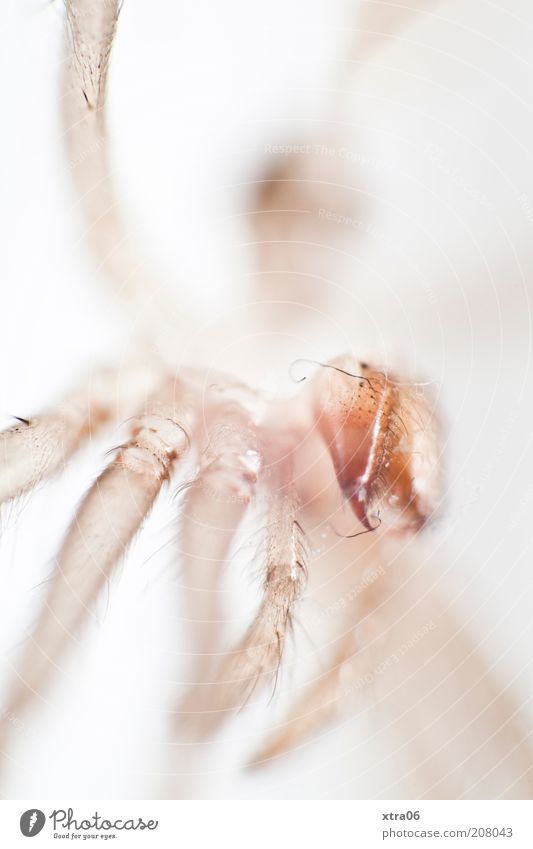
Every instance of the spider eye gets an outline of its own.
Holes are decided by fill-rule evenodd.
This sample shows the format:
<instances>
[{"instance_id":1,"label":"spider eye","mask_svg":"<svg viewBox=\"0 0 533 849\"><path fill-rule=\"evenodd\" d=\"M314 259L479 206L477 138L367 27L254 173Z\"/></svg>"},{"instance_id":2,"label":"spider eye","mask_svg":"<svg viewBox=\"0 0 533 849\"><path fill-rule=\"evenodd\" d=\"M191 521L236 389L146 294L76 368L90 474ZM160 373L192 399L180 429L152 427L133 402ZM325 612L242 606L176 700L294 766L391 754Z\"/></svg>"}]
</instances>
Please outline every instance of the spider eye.
<instances>
[{"instance_id":1,"label":"spider eye","mask_svg":"<svg viewBox=\"0 0 533 849\"><path fill-rule=\"evenodd\" d=\"M344 358L334 363L337 369L323 369L316 378L315 409L316 424L329 450L339 485L357 518L367 530L372 530L383 523L387 528L416 531L424 526L435 511L440 493L440 487L435 418L429 401L415 392L412 385L401 383L366 364L351 362ZM355 374L364 364L367 372L363 381Z\"/></svg>"}]
</instances>

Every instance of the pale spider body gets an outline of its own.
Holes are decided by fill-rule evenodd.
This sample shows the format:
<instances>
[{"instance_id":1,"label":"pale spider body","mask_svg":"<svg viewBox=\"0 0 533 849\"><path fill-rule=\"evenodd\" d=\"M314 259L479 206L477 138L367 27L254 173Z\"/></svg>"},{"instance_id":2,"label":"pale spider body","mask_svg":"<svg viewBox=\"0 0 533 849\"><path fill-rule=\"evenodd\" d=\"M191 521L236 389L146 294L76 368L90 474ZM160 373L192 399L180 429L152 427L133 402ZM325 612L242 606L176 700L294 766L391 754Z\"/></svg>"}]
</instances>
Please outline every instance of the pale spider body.
<instances>
[{"instance_id":1,"label":"pale spider body","mask_svg":"<svg viewBox=\"0 0 533 849\"><path fill-rule=\"evenodd\" d=\"M49 412L20 422L2 434L2 500L8 501L21 496L59 471L89 437L118 416L129 420L129 435L82 501L59 552L43 611L33 631L30 648L22 656L7 711L19 715L32 695L43 691L56 665L141 526L167 480L184 487L183 548L223 564L250 502L265 503L266 544L262 599L257 615L240 644L223 659L210 684L201 679L211 669L195 670L199 678L177 713L195 717L201 734L213 729L234 709L240 708L258 684L277 674L294 611L304 591L310 565L306 529L306 492L296 471L300 446L310 443L330 454L339 486L365 533L377 529L381 523L415 531L431 518L438 501L436 437L432 403L421 396L415 401L414 389L347 355L329 364L317 364L318 372L290 399L275 401L223 374L183 368L174 373L163 361L130 366L131 375L103 371ZM108 276L127 289L126 297L147 304L144 334L173 312L173 305L154 295L136 261L133 245L126 239L116 240L121 224L108 176L105 134L105 98L108 63L119 10L117 3L67 2L67 68L65 72L65 109L67 140L94 248L104 259ZM329 485L317 471L310 500L320 503L320 491ZM194 477L189 481L182 470L187 453L193 452ZM214 635L208 631L200 638L206 657L213 648ZM422 432L428 443L415 451ZM430 496L422 502L421 491L430 489ZM421 456L416 473L414 455Z\"/></svg>"},{"instance_id":2,"label":"pale spider body","mask_svg":"<svg viewBox=\"0 0 533 849\"><path fill-rule=\"evenodd\" d=\"M413 639L392 606L409 611L415 603L401 580L376 569L377 561L397 559L396 543L417 536L435 517L441 506L443 485L441 435L434 391L413 376L379 362L361 361L356 342L340 346L336 356L322 363L319 350L300 351L298 335L278 354L259 337L273 314L294 329L301 303L312 313L326 302L319 268L309 287L297 274L288 298L270 279L269 266L278 251L290 272L301 261L298 252L310 232L303 213L318 203L349 217L352 201L333 162L325 185L296 158L271 175L257 194L258 215L254 223L260 268L255 303L248 303L212 332L202 327L206 362L189 358L201 320L182 315L170 294L146 266L124 224L111 179L106 123L106 81L120 4L114 0L67 0L66 52L62 108L70 169L98 270L135 317L136 351L120 368L103 368L42 414L32 415L0 434L0 502L8 503L28 494L54 476L92 439L123 424L128 433L81 501L59 549L36 623L17 660L3 710L3 743L7 746L13 727L10 717L24 717L31 704L44 698L72 646L155 504L175 492L179 501L178 531L191 652L189 678L178 697L169 700L174 734L188 743L212 743L221 726L232 719L237 723L245 706L274 696L289 641L318 560L324 570L340 562L339 572L350 572L357 587L340 633L331 640L321 673L288 705L286 718L246 756L261 764L296 747L342 713L379 655L389 657L386 617L397 627L398 641ZM224 627L224 596L219 590L220 573L230 567L236 544L261 537L252 565L261 582L256 614L234 645L228 643ZM230 349L236 329L243 337L251 326L257 333L255 360L247 362L247 347L230 350L220 370L213 368L213 351ZM290 390L279 395L266 389L267 357L277 354L286 369ZM318 242L331 220L313 219ZM478 699L493 704L489 682ZM392 32L402 21L402 11L387 24ZM433 631L427 615L420 627ZM362 43L374 50L373 37ZM311 351L316 361L302 359Z\"/></svg>"}]
</instances>

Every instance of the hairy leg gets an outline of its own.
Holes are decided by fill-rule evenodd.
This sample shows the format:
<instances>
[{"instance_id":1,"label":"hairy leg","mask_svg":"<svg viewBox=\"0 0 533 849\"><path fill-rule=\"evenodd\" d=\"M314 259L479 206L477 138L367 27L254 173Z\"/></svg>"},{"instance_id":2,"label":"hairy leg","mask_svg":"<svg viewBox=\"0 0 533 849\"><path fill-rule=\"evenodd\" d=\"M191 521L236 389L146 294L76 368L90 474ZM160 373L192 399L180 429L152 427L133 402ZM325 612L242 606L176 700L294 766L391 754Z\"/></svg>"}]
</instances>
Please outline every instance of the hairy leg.
<instances>
[{"instance_id":1,"label":"hairy leg","mask_svg":"<svg viewBox=\"0 0 533 849\"><path fill-rule=\"evenodd\" d=\"M181 563L185 585L185 605L189 638L193 657L192 673L195 683L204 682L219 644L221 627L221 606L219 602L220 570L230 551L232 542L253 496L262 461L262 457L256 421L246 407L238 401L232 387L228 387L213 401L208 402L203 427L206 445L201 454L200 467L195 481L186 492L180 528ZM194 712L194 698L186 698L183 710Z\"/></svg>"},{"instance_id":2,"label":"hairy leg","mask_svg":"<svg viewBox=\"0 0 533 849\"><path fill-rule=\"evenodd\" d=\"M281 662L285 639L291 627L293 608L305 586L307 556L303 531L297 519L299 506L293 482L293 466L291 448L280 450L279 437L275 458L268 464L260 479L258 497L264 497L267 503L267 546L262 599L257 615L238 645L226 655L217 673L215 682L199 688L196 700L199 708L194 718L196 727L201 736L215 730L230 714L244 705L258 684L264 685L277 674ZM273 434L265 433L263 437L267 460L276 440Z\"/></svg>"},{"instance_id":3,"label":"hairy leg","mask_svg":"<svg viewBox=\"0 0 533 849\"><path fill-rule=\"evenodd\" d=\"M66 146L71 166L70 171L78 196L90 248L99 268L118 295L133 312L133 317L144 337L147 349L153 354L154 337L160 354L167 343L175 350L173 340L183 341L190 329L190 321L183 321L176 302L142 254L134 237L128 232L114 188L109 156L106 120L107 72L121 4L120 0L67 0L66 52L63 107Z\"/></svg>"},{"instance_id":4,"label":"hairy leg","mask_svg":"<svg viewBox=\"0 0 533 849\"><path fill-rule=\"evenodd\" d=\"M118 372L111 370L100 370L80 388L73 390L55 408L19 423L0 434L0 504L10 500L32 489L61 469L67 461L85 441L95 435L97 431L114 419L130 415L142 396L153 383L153 374L147 369L139 367Z\"/></svg>"},{"instance_id":5,"label":"hairy leg","mask_svg":"<svg viewBox=\"0 0 533 849\"><path fill-rule=\"evenodd\" d=\"M251 759L257 767L301 747L307 739L329 723L355 713L372 715L372 739L388 755L370 767L381 783L380 795L386 798L412 797L443 798L531 798L530 780L533 767L532 747L527 728L526 708L516 701L509 681L504 687L496 669L489 666L474 638L452 610L449 597L434 583L437 570L420 568L424 558L414 543L404 555L387 543L391 564L384 580L369 588L368 598L362 598L357 643L349 632L340 644L329 669L314 681L264 747ZM390 783L382 778L387 775L395 776Z\"/></svg>"},{"instance_id":6,"label":"hairy leg","mask_svg":"<svg viewBox=\"0 0 533 849\"><path fill-rule=\"evenodd\" d=\"M32 697L41 696L48 680L57 667L63 653L90 615L94 602L150 510L163 484L169 477L173 468L189 447L188 433L193 419L181 385L168 378L147 404L145 413L132 420L130 439L118 449L114 458L85 496L57 557L44 608L24 653L15 670L17 678L9 697L10 711L18 715Z\"/></svg>"},{"instance_id":7,"label":"hairy leg","mask_svg":"<svg viewBox=\"0 0 533 849\"><path fill-rule=\"evenodd\" d=\"M350 679L356 680L358 644L354 632L350 629L342 640L331 660L331 666L316 679L292 708L287 719L250 761L252 766L261 766L283 754L297 748L301 743L320 730L348 709L346 702L346 690L350 685Z\"/></svg>"}]
</instances>

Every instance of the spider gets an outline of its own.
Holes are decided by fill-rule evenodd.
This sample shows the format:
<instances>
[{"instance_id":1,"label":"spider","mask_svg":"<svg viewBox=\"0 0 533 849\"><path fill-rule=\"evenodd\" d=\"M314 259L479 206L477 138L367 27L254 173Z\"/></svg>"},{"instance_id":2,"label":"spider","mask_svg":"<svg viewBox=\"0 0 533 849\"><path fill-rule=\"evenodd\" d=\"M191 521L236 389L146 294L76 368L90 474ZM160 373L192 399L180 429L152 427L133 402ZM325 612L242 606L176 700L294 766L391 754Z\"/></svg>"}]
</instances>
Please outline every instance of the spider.
<instances>
[{"instance_id":1,"label":"spider","mask_svg":"<svg viewBox=\"0 0 533 849\"><path fill-rule=\"evenodd\" d=\"M404 539L418 535L438 512L442 498L442 468L439 419L433 394L424 384L349 351L325 361L286 362L296 387L289 397L277 397L250 384L236 367L234 374L182 363L174 341L188 325L165 290L147 272L125 230L111 180L106 125L108 66L121 4L116 0L67 0L66 53L63 87L65 142L93 253L119 295L144 315L135 356L122 369L103 368L44 413L22 419L0 435L0 504L28 494L64 469L68 461L94 436L125 420L129 432L82 500L56 558L42 611L16 668L3 716L21 716L50 685L56 670L157 500L173 486L182 501L180 529L185 569L193 573L200 559L223 567L245 527L262 534L261 599L256 614L238 643L218 656L215 650L222 638L218 615L206 598L195 637L195 661L190 685L175 708L176 721L190 739L208 740L256 694L272 686L282 668L286 648L314 563L314 529L324 525L356 547L371 540ZM338 693L358 684L356 620L330 658L326 670L291 709L285 725L254 756L257 763L289 749L324 725L338 711ZM270 207L294 209L290 194L280 201L277 193L286 176L273 175L268 180L260 203L265 213L262 226L269 226ZM351 514L350 528L343 534L332 517L340 503L342 517ZM345 194L329 205L350 213ZM8 736L11 723L4 721L3 735Z\"/></svg>"},{"instance_id":2,"label":"spider","mask_svg":"<svg viewBox=\"0 0 533 849\"><path fill-rule=\"evenodd\" d=\"M48 590L46 604L32 636L31 646L18 670L19 682L13 692L8 713L20 714L26 701L42 690L55 665L145 519L165 483L172 478L185 487L185 550L200 550L210 561L224 561L234 533L252 501L263 499L267 504L267 539L263 594L259 611L244 638L221 665L213 692L204 687L196 709L209 716L208 728L216 727L227 711L241 707L256 684L277 671L295 605L304 591L309 563L304 527L305 505L294 471L300 448L310 439L320 439L329 453L339 487L362 527L354 536L379 530L414 534L432 517L439 495L439 468L435 421L430 402L413 387L347 355L323 366L304 395L284 404L280 425L273 404L265 406L255 392L223 375L210 385L194 370L158 375L144 407L129 418L129 438L115 451L111 461L83 499L56 559L56 571ZM115 374L103 373L82 390L76 390L54 410L20 422L2 434L2 502L22 495L59 470L73 453L112 416L112 403L120 387ZM195 478L186 482L181 467L188 453L195 454ZM134 371L132 377L138 389L147 377ZM216 535L206 535L204 528L212 524L216 517ZM344 660L352 657L348 646Z\"/></svg>"},{"instance_id":3,"label":"spider","mask_svg":"<svg viewBox=\"0 0 533 849\"><path fill-rule=\"evenodd\" d=\"M132 364L128 373L120 375L106 368L47 412L19 421L1 435L2 470L0 496L2 503L20 497L57 472L101 427L122 416L129 417L129 435L85 496L59 551L44 607L18 671L8 710L19 715L28 700L44 688L49 676L146 517L165 483L170 480L184 486L185 548L221 562L227 557L232 537L252 502L266 502L266 551L262 599L258 613L239 646L225 657L212 688L194 688L185 700L210 717L203 730L219 725L226 712L241 706L255 686L277 672L294 610L303 592L310 563L305 529L306 497L295 473L302 445L319 440L331 457L331 471L360 525L359 532L417 532L433 515L439 494L439 465L433 404L418 388L349 355L316 366L318 371L291 400L268 399L232 377L184 367L175 373L165 365ZM107 68L119 10L118 2L90 3L72 0L67 5L68 68L66 72L66 119L71 158L78 163L79 190L85 194L94 243L112 239L118 225L106 178L105 103ZM121 263L120 277L132 290L142 285L135 269L128 275L127 246L113 244L111 263ZM193 455L194 479L185 479L186 456ZM217 533L207 536L202 529L216 520ZM97 249L105 255L109 249L101 243Z\"/></svg>"}]
</instances>

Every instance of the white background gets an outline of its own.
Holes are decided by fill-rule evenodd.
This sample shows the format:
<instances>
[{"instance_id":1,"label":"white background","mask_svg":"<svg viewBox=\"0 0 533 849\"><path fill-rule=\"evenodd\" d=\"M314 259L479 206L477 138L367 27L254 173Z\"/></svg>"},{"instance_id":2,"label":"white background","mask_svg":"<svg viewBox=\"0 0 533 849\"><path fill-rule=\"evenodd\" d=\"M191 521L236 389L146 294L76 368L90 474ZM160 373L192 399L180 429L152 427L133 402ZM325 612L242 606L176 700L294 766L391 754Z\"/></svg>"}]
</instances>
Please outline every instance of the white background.
<instances>
[{"instance_id":1,"label":"white background","mask_svg":"<svg viewBox=\"0 0 533 849\"><path fill-rule=\"evenodd\" d=\"M329 307L343 334L361 340L361 350L386 351L436 382L447 428L448 508L438 533L448 541L449 567L441 577L486 655L513 684L516 700L530 711L533 578L531 571L531 292L533 217L533 73L530 56L533 9L526 1L476 3L448 2L412 23L356 74L344 77L350 123L340 131L345 145L383 165L361 167L378 238L358 233L340 283L354 308L346 311L342 296ZM110 119L118 181L127 211L150 253L186 308L195 301L207 317L245 296L251 260L243 217L247 195L241 184L266 165L265 145L301 139L308 118L321 118L333 58L343 54L348 19L341 2L193 3L125 1L114 51L110 87ZM58 99L62 28L61 4L12 0L6 4L0 44L2 68L1 205L0 413L25 416L50 403L88 367L122 357L130 327L95 276L79 242L80 230L61 147ZM22 740L18 762L3 792L11 796L157 796L171 791L160 764L170 745L160 701L167 697L181 649L176 638L178 580L173 569L171 514L160 509L132 555L102 625L69 688L52 696L38 739ZM76 503L104 461L105 444L92 446L63 479L3 515L0 632L8 664L41 599L39 586ZM387 772L369 782L356 777L385 754L365 745L368 725L354 717L341 731L331 731L283 768L262 775L242 776L230 744L221 745L207 777L177 792L218 796L371 797L387 784ZM345 348L325 330L316 357L334 354ZM271 366L284 375L294 347L276 352Z\"/></svg>"}]
</instances>

